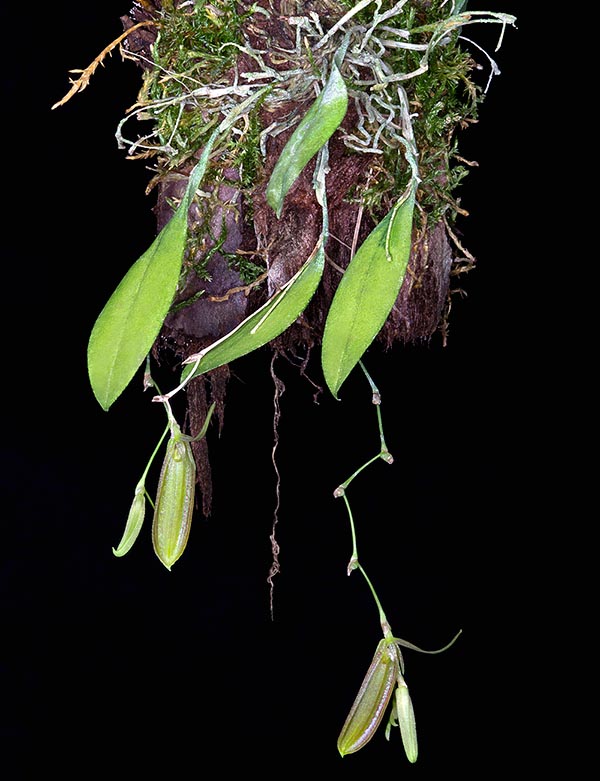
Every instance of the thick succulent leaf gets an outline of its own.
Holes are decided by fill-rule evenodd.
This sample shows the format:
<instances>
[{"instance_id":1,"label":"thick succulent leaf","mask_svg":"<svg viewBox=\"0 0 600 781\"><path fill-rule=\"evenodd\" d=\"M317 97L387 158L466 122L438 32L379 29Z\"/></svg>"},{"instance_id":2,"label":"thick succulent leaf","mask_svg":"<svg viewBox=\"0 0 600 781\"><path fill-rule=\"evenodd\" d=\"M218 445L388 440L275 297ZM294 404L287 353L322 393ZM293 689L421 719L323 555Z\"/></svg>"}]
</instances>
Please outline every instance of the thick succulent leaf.
<instances>
[{"instance_id":1,"label":"thick succulent leaf","mask_svg":"<svg viewBox=\"0 0 600 781\"><path fill-rule=\"evenodd\" d=\"M340 125L347 111L348 97L346 86L337 66L333 61L330 75L323 89L289 139L280 156L271 175L266 193L267 200L279 218L281 213L285 196L305 166L328 140Z\"/></svg>"},{"instance_id":2,"label":"thick succulent leaf","mask_svg":"<svg viewBox=\"0 0 600 781\"><path fill-rule=\"evenodd\" d=\"M196 376L228 363L264 345L278 336L293 323L306 307L317 289L322 276L325 257L323 236L311 256L283 288L271 297L267 302L221 339L217 341L201 352L186 359L186 365L182 374L182 382L191 376Z\"/></svg>"},{"instance_id":3,"label":"thick succulent leaf","mask_svg":"<svg viewBox=\"0 0 600 781\"><path fill-rule=\"evenodd\" d=\"M322 366L326 382L333 395L337 399L340 387L384 325L397 296L406 272L411 246L412 223L414 207L414 190L399 206L395 206L373 230L358 249L341 279L328 312L322 343Z\"/></svg>"},{"instance_id":4,"label":"thick succulent leaf","mask_svg":"<svg viewBox=\"0 0 600 781\"><path fill-rule=\"evenodd\" d=\"M191 173L185 195L169 222L165 225L146 252L134 263L111 296L95 322L89 339L87 355L89 379L95 396L103 409L108 410L128 385L149 352L161 328L175 294L180 274L186 239L188 210L194 194L204 174L210 152L217 134L215 133L209 140L199 161Z\"/></svg>"}]
</instances>

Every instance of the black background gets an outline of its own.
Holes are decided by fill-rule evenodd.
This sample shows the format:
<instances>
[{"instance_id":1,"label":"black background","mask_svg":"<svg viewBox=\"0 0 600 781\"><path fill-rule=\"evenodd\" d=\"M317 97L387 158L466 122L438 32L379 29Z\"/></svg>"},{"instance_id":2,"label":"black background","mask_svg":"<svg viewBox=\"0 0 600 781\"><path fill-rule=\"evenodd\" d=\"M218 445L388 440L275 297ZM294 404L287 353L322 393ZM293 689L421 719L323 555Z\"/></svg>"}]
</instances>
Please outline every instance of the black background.
<instances>
[{"instance_id":1,"label":"black background","mask_svg":"<svg viewBox=\"0 0 600 781\"><path fill-rule=\"evenodd\" d=\"M348 494L356 522L360 560L374 583L395 634L429 650L445 645L460 628L464 632L452 649L435 657L405 651L406 679L413 696L420 742L419 762L408 765L396 731L388 744L381 728L366 749L341 760L335 741L380 637L376 607L360 574L345 575L352 544L346 510L332 490L378 450L378 434L368 386L358 370L350 376L337 403L324 392L314 404L314 386L279 360L276 369L285 382L276 460L281 479L277 534L282 572L275 578L274 621L269 612L270 535L276 504L276 477L273 465L273 390L267 350L239 360L232 368L223 433L208 432L215 484L211 518L196 517L187 551L169 573L152 554L149 520L127 557L114 558L135 484L164 426L164 412L133 383L107 414L99 408L88 385L85 354L89 332L102 306L130 264L146 249L155 233L152 196L143 195L150 174L143 161L128 161L113 139L117 124L138 93L139 71L115 52L98 71L85 91L54 112L49 107L68 90L68 70L85 67L122 29L119 17L130 9L126 2L62 3L30 10L2 8L3 29L15 48L3 68L5 347L0 594L2 614L0 736L9 779L32 778L38 764L71 778L108 768L112 779L164 773L176 779L209 772L318 770L337 778L373 776L382 770L404 778L480 777L481 768L505 758L512 664L504 645L529 597L518 590L524 558L518 530L532 500L523 492L522 467L532 447L536 414L534 333L525 289L527 188L523 184L523 140L537 120L521 89L530 33L518 0L471 5L516 14L518 30L508 27L502 49L493 53L499 26L471 26L467 34L493 55L503 73L493 80L478 123L463 134L461 152L478 163L461 188L464 243L478 260L451 312L449 344L368 352L364 359L381 392L385 436L395 464L375 463L352 484ZM315 383L321 382L317 355L308 370Z\"/></svg>"}]
</instances>

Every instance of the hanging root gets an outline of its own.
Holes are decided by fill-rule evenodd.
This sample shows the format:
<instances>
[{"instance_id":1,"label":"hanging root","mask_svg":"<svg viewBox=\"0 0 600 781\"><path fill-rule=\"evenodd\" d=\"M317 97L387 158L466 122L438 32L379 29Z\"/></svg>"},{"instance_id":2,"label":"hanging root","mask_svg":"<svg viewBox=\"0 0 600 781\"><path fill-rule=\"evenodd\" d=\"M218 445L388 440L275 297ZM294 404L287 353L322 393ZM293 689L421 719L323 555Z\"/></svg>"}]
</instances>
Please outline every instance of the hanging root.
<instances>
[{"instance_id":1,"label":"hanging root","mask_svg":"<svg viewBox=\"0 0 600 781\"><path fill-rule=\"evenodd\" d=\"M159 23L151 19L134 25L119 36L103 49L87 68L83 69L73 69L68 72L73 73L81 73L82 75L76 80L70 79L71 88L61 100L52 105L52 110L66 103L73 95L84 90L88 85L98 66L102 64L106 56L112 53L113 49L117 47L122 41L134 31L143 26L152 25L156 25Z\"/></svg>"},{"instance_id":2,"label":"hanging root","mask_svg":"<svg viewBox=\"0 0 600 781\"><path fill-rule=\"evenodd\" d=\"M278 515L280 503L280 474L277 465L275 455L278 446L279 440L278 428L281 415L279 401L285 390L285 385L276 375L274 371L274 362L278 353L274 352L271 360L270 371L274 384L275 389L274 398L274 411L273 426L274 442L272 450L272 461L276 476L276 500L272 530L270 537L271 547L273 559L267 580L270 588L270 611L272 621L274 616L274 586L273 579L280 571L279 555L280 549L279 545L276 539L276 528L278 521Z\"/></svg>"}]
</instances>

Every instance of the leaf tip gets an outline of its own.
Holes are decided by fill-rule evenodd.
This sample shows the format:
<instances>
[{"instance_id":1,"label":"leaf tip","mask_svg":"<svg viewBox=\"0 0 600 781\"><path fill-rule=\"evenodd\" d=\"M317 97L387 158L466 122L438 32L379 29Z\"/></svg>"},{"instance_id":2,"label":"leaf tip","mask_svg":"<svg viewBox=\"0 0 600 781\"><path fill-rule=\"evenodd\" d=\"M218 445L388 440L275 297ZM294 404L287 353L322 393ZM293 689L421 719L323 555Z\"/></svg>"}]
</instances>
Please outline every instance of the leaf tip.
<instances>
[{"instance_id":1,"label":"leaf tip","mask_svg":"<svg viewBox=\"0 0 600 781\"><path fill-rule=\"evenodd\" d=\"M332 382L328 381L326 376L326 383L333 397L336 401L340 401L339 392L342 382Z\"/></svg>"},{"instance_id":2,"label":"leaf tip","mask_svg":"<svg viewBox=\"0 0 600 781\"><path fill-rule=\"evenodd\" d=\"M281 216L283 205L283 199L280 194L276 193L274 188L271 183L267 188L266 194L266 198L267 202L271 207L275 213L278 220Z\"/></svg>"}]
</instances>

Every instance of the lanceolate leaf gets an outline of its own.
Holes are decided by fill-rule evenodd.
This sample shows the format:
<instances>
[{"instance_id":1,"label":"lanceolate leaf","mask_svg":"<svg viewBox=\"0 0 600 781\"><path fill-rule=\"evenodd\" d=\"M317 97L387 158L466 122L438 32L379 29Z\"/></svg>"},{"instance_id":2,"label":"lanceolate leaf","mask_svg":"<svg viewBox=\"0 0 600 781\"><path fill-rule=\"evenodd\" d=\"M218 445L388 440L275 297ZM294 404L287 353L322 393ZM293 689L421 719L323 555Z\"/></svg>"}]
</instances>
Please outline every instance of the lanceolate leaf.
<instances>
[{"instance_id":1,"label":"lanceolate leaf","mask_svg":"<svg viewBox=\"0 0 600 781\"><path fill-rule=\"evenodd\" d=\"M197 376L234 360L264 345L279 335L294 322L306 307L316 290L321 279L325 261L324 242L321 238L311 256L283 288L274 295L261 307L225 336L201 352L186 359L186 366L182 374L182 381L188 379L190 374Z\"/></svg>"},{"instance_id":2,"label":"lanceolate leaf","mask_svg":"<svg viewBox=\"0 0 600 781\"><path fill-rule=\"evenodd\" d=\"M305 166L326 142L340 125L347 111L348 99L347 90L343 79L336 64L332 62L331 73L323 89L293 133L282 152L271 175L266 193L267 200L279 218L281 213L285 196Z\"/></svg>"},{"instance_id":3,"label":"lanceolate leaf","mask_svg":"<svg viewBox=\"0 0 600 781\"><path fill-rule=\"evenodd\" d=\"M93 392L103 409L108 410L127 386L151 349L171 305L179 279L186 239L188 210L194 194L204 174L211 149L217 136L217 131L210 138L199 161L191 173L185 194L178 208L148 249L131 267L106 304L95 323L88 344L88 372Z\"/></svg>"},{"instance_id":4,"label":"lanceolate leaf","mask_svg":"<svg viewBox=\"0 0 600 781\"><path fill-rule=\"evenodd\" d=\"M325 325L322 343L322 366L326 382L333 395L337 398L340 387L384 325L399 292L410 256L412 224L414 205L414 188L410 194L399 206L395 206L373 230L358 249L341 279L331 304Z\"/></svg>"}]
</instances>

